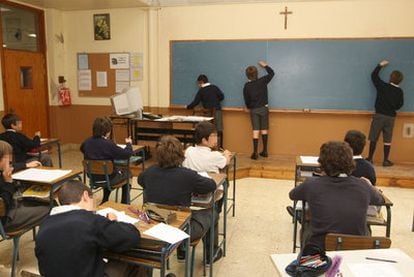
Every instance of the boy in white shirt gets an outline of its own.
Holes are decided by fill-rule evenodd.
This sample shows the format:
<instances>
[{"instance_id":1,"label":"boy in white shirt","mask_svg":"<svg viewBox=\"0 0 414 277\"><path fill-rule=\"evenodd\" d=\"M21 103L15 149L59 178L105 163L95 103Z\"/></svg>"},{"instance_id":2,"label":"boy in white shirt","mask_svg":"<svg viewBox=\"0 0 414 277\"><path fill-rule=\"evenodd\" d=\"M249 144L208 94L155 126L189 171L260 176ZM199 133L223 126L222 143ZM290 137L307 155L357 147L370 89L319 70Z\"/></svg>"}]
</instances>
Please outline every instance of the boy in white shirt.
<instances>
[{"instance_id":1,"label":"boy in white shirt","mask_svg":"<svg viewBox=\"0 0 414 277\"><path fill-rule=\"evenodd\" d=\"M209 122L200 122L196 127L194 136L196 145L187 148L185 152L185 159L183 163L183 166L199 172L210 172L219 173L220 169L225 168L229 164L231 157L231 152L226 150L222 151L224 152L212 150L217 148L218 139L217 136L217 130L215 125Z\"/></svg>"}]
</instances>

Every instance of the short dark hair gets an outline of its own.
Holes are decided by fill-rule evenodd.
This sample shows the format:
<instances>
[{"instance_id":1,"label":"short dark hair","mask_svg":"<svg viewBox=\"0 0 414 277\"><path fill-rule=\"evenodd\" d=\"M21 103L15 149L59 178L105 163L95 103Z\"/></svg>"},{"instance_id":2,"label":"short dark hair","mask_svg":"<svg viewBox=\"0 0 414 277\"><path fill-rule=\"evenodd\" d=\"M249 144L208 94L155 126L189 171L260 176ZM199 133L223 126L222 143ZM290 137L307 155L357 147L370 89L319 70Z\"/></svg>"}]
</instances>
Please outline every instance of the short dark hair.
<instances>
[{"instance_id":1,"label":"short dark hair","mask_svg":"<svg viewBox=\"0 0 414 277\"><path fill-rule=\"evenodd\" d=\"M181 166L184 159L184 154L183 147L181 143L177 138L173 136L168 135L160 138L155 148L155 159L161 168L170 168L177 167Z\"/></svg>"},{"instance_id":2,"label":"short dark hair","mask_svg":"<svg viewBox=\"0 0 414 277\"><path fill-rule=\"evenodd\" d=\"M208 83L208 77L206 75L202 74L200 74L197 79L198 82Z\"/></svg>"},{"instance_id":3,"label":"short dark hair","mask_svg":"<svg viewBox=\"0 0 414 277\"><path fill-rule=\"evenodd\" d=\"M351 174L355 167L355 163L353 159L353 155L351 147L345 142L339 141L330 141L323 144L320 149L320 153L318 161L321 165L322 170L329 176L335 177L342 173L349 175Z\"/></svg>"},{"instance_id":4,"label":"short dark hair","mask_svg":"<svg viewBox=\"0 0 414 277\"><path fill-rule=\"evenodd\" d=\"M7 113L9 114L4 115L2 119L2 124L5 129L10 129L13 127L10 125L16 125L18 121L21 121L20 117L16 114L12 113Z\"/></svg>"},{"instance_id":5,"label":"short dark hair","mask_svg":"<svg viewBox=\"0 0 414 277\"><path fill-rule=\"evenodd\" d=\"M100 137L105 135L112 130L112 124L111 120L107 117L100 117L96 118L93 124L93 137Z\"/></svg>"},{"instance_id":6,"label":"short dark hair","mask_svg":"<svg viewBox=\"0 0 414 277\"><path fill-rule=\"evenodd\" d=\"M401 72L397 70L393 71L390 75L390 82L397 85L401 83L404 77L403 76L402 72Z\"/></svg>"},{"instance_id":7,"label":"short dark hair","mask_svg":"<svg viewBox=\"0 0 414 277\"><path fill-rule=\"evenodd\" d=\"M248 79L251 80L256 80L258 77L258 71L256 66L248 66L245 71L245 73Z\"/></svg>"},{"instance_id":8,"label":"short dark hair","mask_svg":"<svg viewBox=\"0 0 414 277\"><path fill-rule=\"evenodd\" d=\"M353 151L353 155L361 155L364 149L366 142L366 136L361 132L357 130L349 130L346 134L344 139L345 143L346 141L352 149Z\"/></svg>"},{"instance_id":9,"label":"short dark hair","mask_svg":"<svg viewBox=\"0 0 414 277\"><path fill-rule=\"evenodd\" d=\"M198 123L195 128L195 130L194 139L196 144L200 144L201 143L203 138L205 138L207 141L209 137L209 136L214 133L217 133L217 129L215 125L210 122L204 121L199 123Z\"/></svg>"},{"instance_id":10,"label":"short dark hair","mask_svg":"<svg viewBox=\"0 0 414 277\"><path fill-rule=\"evenodd\" d=\"M11 145L5 141L0 140L0 159L4 157L3 156L7 155L11 155L13 154L13 150Z\"/></svg>"},{"instance_id":11,"label":"short dark hair","mask_svg":"<svg viewBox=\"0 0 414 277\"><path fill-rule=\"evenodd\" d=\"M78 180L70 180L66 182L59 188L58 193L58 199L60 204L63 205L69 205L78 203L81 201L84 191L87 191L89 196L92 198L93 194L90 188L88 187L82 182Z\"/></svg>"}]
</instances>

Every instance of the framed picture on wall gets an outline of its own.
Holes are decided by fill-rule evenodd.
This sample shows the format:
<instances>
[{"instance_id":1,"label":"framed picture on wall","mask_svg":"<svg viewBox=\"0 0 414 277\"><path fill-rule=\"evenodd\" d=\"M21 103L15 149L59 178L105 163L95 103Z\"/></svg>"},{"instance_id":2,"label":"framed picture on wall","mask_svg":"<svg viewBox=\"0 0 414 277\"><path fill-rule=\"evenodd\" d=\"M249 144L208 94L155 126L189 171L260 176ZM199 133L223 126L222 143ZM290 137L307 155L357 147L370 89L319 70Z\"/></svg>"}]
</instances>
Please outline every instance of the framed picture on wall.
<instances>
[{"instance_id":1,"label":"framed picture on wall","mask_svg":"<svg viewBox=\"0 0 414 277\"><path fill-rule=\"evenodd\" d=\"M94 17L94 39L97 40L110 40L110 14L95 14Z\"/></svg>"}]
</instances>

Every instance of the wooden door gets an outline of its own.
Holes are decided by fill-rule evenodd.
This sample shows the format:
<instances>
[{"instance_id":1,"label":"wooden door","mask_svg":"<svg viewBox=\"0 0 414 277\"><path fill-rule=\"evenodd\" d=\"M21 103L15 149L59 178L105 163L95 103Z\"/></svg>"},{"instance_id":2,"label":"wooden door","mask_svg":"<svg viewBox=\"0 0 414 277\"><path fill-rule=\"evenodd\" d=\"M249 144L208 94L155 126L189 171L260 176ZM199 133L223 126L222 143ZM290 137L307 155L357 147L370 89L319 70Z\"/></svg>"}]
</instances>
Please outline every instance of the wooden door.
<instances>
[{"instance_id":1,"label":"wooden door","mask_svg":"<svg viewBox=\"0 0 414 277\"><path fill-rule=\"evenodd\" d=\"M32 137L36 131L41 131L42 137L49 137L49 123L48 110L49 108L46 66L46 60L44 54L40 52L23 51L19 50L4 49L3 78L4 89L5 113L10 112L18 114L21 118L23 122L23 131L27 136Z\"/></svg>"}]
</instances>

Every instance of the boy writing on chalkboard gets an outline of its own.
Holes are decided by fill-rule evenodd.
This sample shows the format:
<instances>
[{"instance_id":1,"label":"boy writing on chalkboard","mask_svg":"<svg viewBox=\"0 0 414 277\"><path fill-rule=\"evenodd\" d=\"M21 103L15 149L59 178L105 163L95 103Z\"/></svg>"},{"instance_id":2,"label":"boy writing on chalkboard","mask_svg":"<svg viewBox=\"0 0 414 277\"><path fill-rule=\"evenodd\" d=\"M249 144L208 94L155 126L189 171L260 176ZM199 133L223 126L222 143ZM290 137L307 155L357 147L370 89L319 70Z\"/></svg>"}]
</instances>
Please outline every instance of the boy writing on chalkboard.
<instances>
[{"instance_id":1,"label":"boy writing on chalkboard","mask_svg":"<svg viewBox=\"0 0 414 277\"><path fill-rule=\"evenodd\" d=\"M253 132L253 152L250 158L255 160L258 159L258 143L259 133L262 133L263 151L259 154L263 157L268 157L267 146L269 124L268 97L268 91L267 84L270 82L274 75L274 71L263 61L259 61L259 65L266 70L268 74L258 79L258 71L256 66L248 66L245 71L248 81L244 86L243 93L246 106L250 113Z\"/></svg>"},{"instance_id":2,"label":"boy writing on chalkboard","mask_svg":"<svg viewBox=\"0 0 414 277\"><path fill-rule=\"evenodd\" d=\"M403 106L403 92L399 85L403 79L403 74L399 71L393 71L390 76L390 81L387 83L380 79L379 74L380 70L390 63L386 60L382 60L376 67L372 73L371 77L377 91L377 94L375 104L375 114L372 120L370 130L369 137L370 143L368 161L372 162L373 157L375 150L377 141L381 132L383 133L384 153L383 166L392 166L393 164L389 159L394 123L396 115L396 111Z\"/></svg>"},{"instance_id":3,"label":"boy writing on chalkboard","mask_svg":"<svg viewBox=\"0 0 414 277\"><path fill-rule=\"evenodd\" d=\"M200 74L197 79L199 89L194 99L186 108L188 109L192 109L197 106L201 102L204 109L212 110L210 115L214 117L218 135L219 139L219 146L221 147L223 146L222 135L223 127L221 106L220 102L224 99L224 95L220 89L217 86L210 84L207 76L203 74Z\"/></svg>"}]
</instances>

